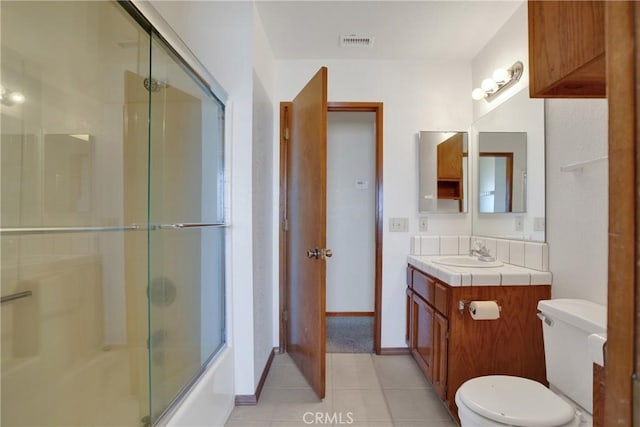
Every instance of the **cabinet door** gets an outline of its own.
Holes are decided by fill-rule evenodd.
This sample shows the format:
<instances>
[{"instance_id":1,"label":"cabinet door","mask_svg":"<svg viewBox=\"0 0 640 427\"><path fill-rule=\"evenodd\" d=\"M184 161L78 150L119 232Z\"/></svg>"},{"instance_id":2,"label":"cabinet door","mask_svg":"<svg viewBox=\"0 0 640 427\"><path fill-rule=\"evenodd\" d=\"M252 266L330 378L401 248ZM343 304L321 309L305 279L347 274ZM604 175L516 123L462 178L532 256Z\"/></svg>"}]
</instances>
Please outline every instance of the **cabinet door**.
<instances>
[{"instance_id":1,"label":"cabinet door","mask_svg":"<svg viewBox=\"0 0 640 427\"><path fill-rule=\"evenodd\" d=\"M433 368L432 383L435 391L442 400L446 400L447 386L447 373L448 351L448 340L447 336L448 328L448 320L439 313L435 312L433 327Z\"/></svg>"},{"instance_id":2,"label":"cabinet door","mask_svg":"<svg viewBox=\"0 0 640 427\"><path fill-rule=\"evenodd\" d=\"M530 87L530 97L553 98L602 98L606 96L605 31L605 1L533 1L529 0L528 5Z\"/></svg>"},{"instance_id":3,"label":"cabinet door","mask_svg":"<svg viewBox=\"0 0 640 427\"><path fill-rule=\"evenodd\" d=\"M412 300L413 308L413 323L412 327L413 341L416 347L412 350L415 359L429 381L432 382L433 368L433 337L434 309L418 296L414 294Z\"/></svg>"}]
</instances>

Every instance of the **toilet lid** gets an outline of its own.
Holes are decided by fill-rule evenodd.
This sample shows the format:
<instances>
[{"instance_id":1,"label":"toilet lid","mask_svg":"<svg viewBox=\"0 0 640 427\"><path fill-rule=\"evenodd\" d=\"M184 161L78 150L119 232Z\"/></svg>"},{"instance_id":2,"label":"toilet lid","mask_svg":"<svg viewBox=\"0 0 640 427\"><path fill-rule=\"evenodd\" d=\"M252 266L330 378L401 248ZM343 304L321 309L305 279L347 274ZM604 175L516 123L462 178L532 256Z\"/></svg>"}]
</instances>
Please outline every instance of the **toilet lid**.
<instances>
[{"instance_id":1,"label":"toilet lid","mask_svg":"<svg viewBox=\"0 0 640 427\"><path fill-rule=\"evenodd\" d=\"M558 426L568 423L576 415L573 407L540 383L524 378L509 376L494 375L474 378L464 383L456 393L461 401L472 411L484 417L500 423L517 426Z\"/></svg>"}]
</instances>

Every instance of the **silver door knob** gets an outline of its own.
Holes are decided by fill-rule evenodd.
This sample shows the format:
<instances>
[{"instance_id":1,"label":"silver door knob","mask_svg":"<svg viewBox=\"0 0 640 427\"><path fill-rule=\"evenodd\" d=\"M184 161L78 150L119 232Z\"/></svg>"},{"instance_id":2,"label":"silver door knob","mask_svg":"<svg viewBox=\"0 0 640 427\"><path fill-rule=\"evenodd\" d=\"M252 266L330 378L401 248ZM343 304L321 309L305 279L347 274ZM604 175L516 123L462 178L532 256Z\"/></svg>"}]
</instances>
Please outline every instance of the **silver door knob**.
<instances>
[{"instance_id":1,"label":"silver door knob","mask_svg":"<svg viewBox=\"0 0 640 427\"><path fill-rule=\"evenodd\" d=\"M320 249L316 248L312 251L313 250L307 250L306 254L307 258L312 258L319 259L321 255Z\"/></svg>"},{"instance_id":2,"label":"silver door knob","mask_svg":"<svg viewBox=\"0 0 640 427\"><path fill-rule=\"evenodd\" d=\"M321 250L317 248L313 249L315 250L307 250L305 255L309 258L321 259L333 257L332 256L332 250L326 248Z\"/></svg>"}]
</instances>

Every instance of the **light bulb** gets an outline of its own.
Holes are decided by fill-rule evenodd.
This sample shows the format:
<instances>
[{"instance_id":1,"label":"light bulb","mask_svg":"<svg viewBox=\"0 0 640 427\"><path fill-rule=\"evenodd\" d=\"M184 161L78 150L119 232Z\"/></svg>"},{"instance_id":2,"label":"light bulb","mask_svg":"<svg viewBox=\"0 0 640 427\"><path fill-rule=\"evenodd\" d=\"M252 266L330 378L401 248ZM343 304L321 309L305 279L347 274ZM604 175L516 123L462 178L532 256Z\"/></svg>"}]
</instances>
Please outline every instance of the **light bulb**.
<instances>
[{"instance_id":1,"label":"light bulb","mask_svg":"<svg viewBox=\"0 0 640 427\"><path fill-rule=\"evenodd\" d=\"M482 90L483 90L488 93L492 93L496 91L498 89L498 85L497 84L494 80L490 78L487 78L482 81L481 86Z\"/></svg>"},{"instance_id":2,"label":"light bulb","mask_svg":"<svg viewBox=\"0 0 640 427\"><path fill-rule=\"evenodd\" d=\"M475 88L472 92L472 94L471 95L474 100L479 100L485 98L487 94L486 93L485 91L480 88Z\"/></svg>"},{"instance_id":3,"label":"light bulb","mask_svg":"<svg viewBox=\"0 0 640 427\"><path fill-rule=\"evenodd\" d=\"M493 80L499 84L503 84L510 80L511 78L511 72L508 70L503 68L499 68L494 71L492 76Z\"/></svg>"},{"instance_id":4,"label":"light bulb","mask_svg":"<svg viewBox=\"0 0 640 427\"><path fill-rule=\"evenodd\" d=\"M13 92L9 94L9 100L16 104L20 104L24 103L25 99L25 97L22 93L18 92Z\"/></svg>"}]
</instances>

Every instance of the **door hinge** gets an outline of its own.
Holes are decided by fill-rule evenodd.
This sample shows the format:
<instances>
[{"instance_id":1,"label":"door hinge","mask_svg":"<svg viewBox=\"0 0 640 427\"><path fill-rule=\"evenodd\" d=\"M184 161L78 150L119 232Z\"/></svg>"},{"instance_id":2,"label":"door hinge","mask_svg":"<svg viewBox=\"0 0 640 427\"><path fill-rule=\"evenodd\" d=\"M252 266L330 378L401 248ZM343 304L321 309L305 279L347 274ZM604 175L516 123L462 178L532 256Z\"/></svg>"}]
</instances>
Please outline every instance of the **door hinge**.
<instances>
[{"instance_id":1,"label":"door hinge","mask_svg":"<svg viewBox=\"0 0 640 427\"><path fill-rule=\"evenodd\" d=\"M445 339L447 339L448 340L450 336L450 333L448 329L445 333Z\"/></svg>"},{"instance_id":2,"label":"door hinge","mask_svg":"<svg viewBox=\"0 0 640 427\"><path fill-rule=\"evenodd\" d=\"M284 137L285 141L288 140L289 140L289 128L285 128L284 131Z\"/></svg>"},{"instance_id":3,"label":"door hinge","mask_svg":"<svg viewBox=\"0 0 640 427\"><path fill-rule=\"evenodd\" d=\"M288 231L288 219L284 218L286 219L283 219L282 223L282 227L284 231Z\"/></svg>"},{"instance_id":4,"label":"door hinge","mask_svg":"<svg viewBox=\"0 0 640 427\"><path fill-rule=\"evenodd\" d=\"M448 394L448 384L444 386L444 395L447 396Z\"/></svg>"},{"instance_id":5,"label":"door hinge","mask_svg":"<svg viewBox=\"0 0 640 427\"><path fill-rule=\"evenodd\" d=\"M288 312L287 310L283 310L282 315L282 319L285 321L289 320L288 319Z\"/></svg>"}]
</instances>

